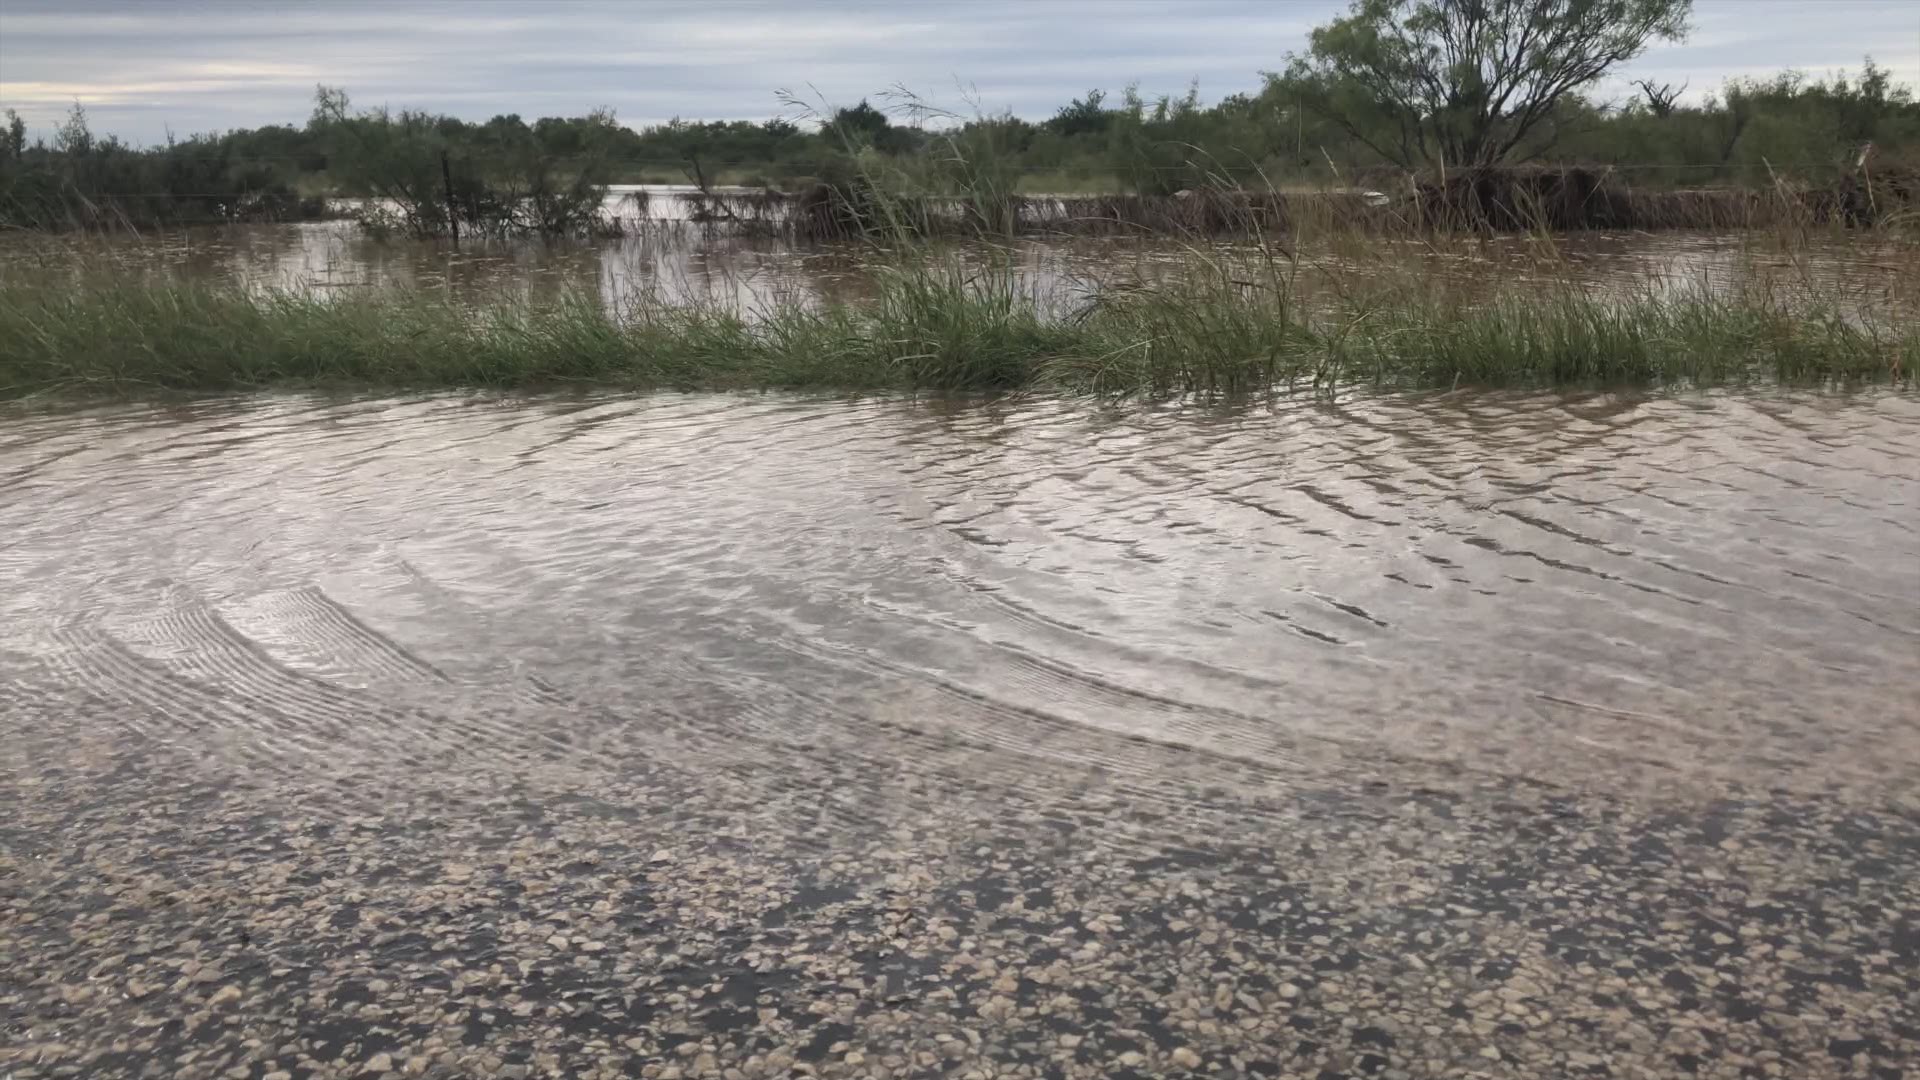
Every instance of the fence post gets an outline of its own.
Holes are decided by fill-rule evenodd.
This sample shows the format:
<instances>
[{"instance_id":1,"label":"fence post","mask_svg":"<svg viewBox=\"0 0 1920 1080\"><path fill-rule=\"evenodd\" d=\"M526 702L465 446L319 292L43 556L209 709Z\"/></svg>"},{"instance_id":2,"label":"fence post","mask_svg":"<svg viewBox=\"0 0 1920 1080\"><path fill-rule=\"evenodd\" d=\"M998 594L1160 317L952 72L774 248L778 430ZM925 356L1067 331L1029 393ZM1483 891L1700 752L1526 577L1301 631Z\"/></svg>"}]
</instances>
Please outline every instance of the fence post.
<instances>
[{"instance_id":1,"label":"fence post","mask_svg":"<svg viewBox=\"0 0 1920 1080\"><path fill-rule=\"evenodd\" d=\"M444 189L452 241L456 247L459 240L458 220L451 175L448 151L442 150L441 157Z\"/></svg>"}]
</instances>

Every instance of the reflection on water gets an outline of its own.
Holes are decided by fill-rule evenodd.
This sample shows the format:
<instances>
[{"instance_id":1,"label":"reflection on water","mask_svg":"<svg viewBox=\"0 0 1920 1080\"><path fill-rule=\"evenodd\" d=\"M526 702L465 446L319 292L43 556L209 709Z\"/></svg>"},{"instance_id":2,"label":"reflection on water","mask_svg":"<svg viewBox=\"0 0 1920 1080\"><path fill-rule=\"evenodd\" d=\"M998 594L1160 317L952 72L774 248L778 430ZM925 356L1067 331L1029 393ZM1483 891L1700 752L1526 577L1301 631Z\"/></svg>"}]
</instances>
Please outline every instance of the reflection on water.
<instances>
[{"instance_id":1,"label":"reflection on water","mask_svg":"<svg viewBox=\"0 0 1920 1080\"><path fill-rule=\"evenodd\" d=\"M348 292L384 286L444 290L467 297L544 296L584 291L621 303L648 296L672 302L717 302L750 311L781 304L856 299L870 292L875 249L858 244L803 245L691 223L675 189L652 193L643 220L616 195L612 210L633 223L625 236L599 241L469 240L460 245L368 236L350 222L238 226L129 237L44 239L23 233L0 239L0 276L63 273L80 266L181 274L266 287ZM1472 297L1514 287L1585 286L1622 291L1759 286L1776 295L1814 295L1853 311L1920 307L1920 275L1911 274L1912 253L1895 240L1838 236L1802 242L1789 252L1764 237L1679 233L1576 234L1550 238L1508 236L1443 243L1392 237L1347 243L1336 251L1309 250L1275 268L1308 296L1340 297L1364 282L1442 284ZM1194 246L1162 237L1041 237L998 246L960 245L948 250L963 262L1008 257L1031 296L1068 306L1103 282L1152 280L1194 271ZM1259 249L1219 242L1205 252L1231 269L1229 276L1265 279Z\"/></svg>"},{"instance_id":2,"label":"reflection on water","mask_svg":"<svg viewBox=\"0 0 1920 1080\"><path fill-rule=\"evenodd\" d=\"M210 754L294 755L450 734L470 754L600 707L620 716L644 700L661 739L726 739L737 729L805 754L857 742L869 759L908 734L972 740L993 757L1107 756L1128 737L1193 748L1278 774L1329 768L1327 754L1377 751L1564 784L1898 789L1920 768L1920 403L1907 393L1655 397L1434 394L1234 407L1107 408L1055 401L932 403L709 396L339 400L281 397L50 413L13 408L0 432L0 678L48 678L179 716ZM371 689L385 713L363 724L341 696Z\"/></svg>"}]
</instances>

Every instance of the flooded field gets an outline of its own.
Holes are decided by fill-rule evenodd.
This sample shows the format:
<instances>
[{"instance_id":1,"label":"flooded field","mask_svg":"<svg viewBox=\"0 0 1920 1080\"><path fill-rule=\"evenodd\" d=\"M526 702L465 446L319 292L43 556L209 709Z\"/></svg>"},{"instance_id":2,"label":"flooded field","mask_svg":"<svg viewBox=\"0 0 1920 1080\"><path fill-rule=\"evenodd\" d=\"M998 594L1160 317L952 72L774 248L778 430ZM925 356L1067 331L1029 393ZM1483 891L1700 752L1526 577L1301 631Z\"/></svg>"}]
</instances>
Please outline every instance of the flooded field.
<instances>
[{"instance_id":1,"label":"flooded field","mask_svg":"<svg viewBox=\"0 0 1920 1080\"><path fill-rule=\"evenodd\" d=\"M472 240L460 244L370 236L351 221L193 229L132 237L0 237L0 277L100 270L240 283L255 287L345 293L388 288L443 290L475 300L585 292L611 302L719 303L750 312L782 304L867 299L882 250L856 242L801 244L692 221L677 189L655 189L641 217L614 197L610 211L628 223L626 236L594 241ZM1920 308L1920 283L1911 242L1895 236L1595 232L1547 237L1504 235L1484 238L1332 237L1301 242L1278 236L1266 245L1160 236L1026 237L998 244L957 243L942 249L951 257L980 264L1010 262L1029 294L1042 303L1068 309L1101 287L1158 281L1193 272L1196 255L1225 268L1230 276L1258 280L1275 271L1307 298L1343 302L1354 292L1417 281L1471 297L1529 288L1588 287L1624 295L1681 290L1752 291L1862 311Z\"/></svg>"},{"instance_id":2,"label":"flooded field","mask_svg":"<svg viewBox=\"0 0 1920 1080\"><path fill-rule=\"evenodd\" d=\"M16 1075L425 1075L858 1076L1895 1076L1920 1058L1920 603L1920 401L1886 391L1642 395L1444 393L1118 408L1048 398L931 402L705 395L333 399L286 396L0 413L0 798L0 928L0 1062ZM292 229L212 258L237 272L282 265L314 233Z\"/></svg>"}]
</instances>

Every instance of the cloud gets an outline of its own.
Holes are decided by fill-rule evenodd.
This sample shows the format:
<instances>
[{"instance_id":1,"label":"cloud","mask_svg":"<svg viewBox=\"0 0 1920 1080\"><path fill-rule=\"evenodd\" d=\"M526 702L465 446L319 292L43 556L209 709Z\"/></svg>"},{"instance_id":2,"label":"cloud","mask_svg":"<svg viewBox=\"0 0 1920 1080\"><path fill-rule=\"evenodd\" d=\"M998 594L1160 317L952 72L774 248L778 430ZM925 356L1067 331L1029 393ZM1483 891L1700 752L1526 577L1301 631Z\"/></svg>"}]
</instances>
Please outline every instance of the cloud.
<instances>
[{"instance_id":1,"label":"cloud","mask_svg":"<svg viewBox=\"0 0 1920 1080\"><path fill-rule=\"evenodd\" d=\"M742 0L701 5L584 0L472 1L456 6L434 0L341 0L269 11L238 0L185 0L164 5L131 0L6 0L0 7L0 105L17 108L37 131L48 131L75 99L87 104L97 129L146 143L176 133L305 120L316 82L346 87L358 102L424 108L480 120L500 112L572 116L605 105L636 126L672 118L761 119L780 112L777 89L815 90L832 103L846 103L899 84L962 110L971 96L983 107L1039 118L1093 86L1116 90L1137 80L1145 93L1180 92L1195 79L1206 101L1257 86L1260 70L1280 67L1313 27L1343 10L1344 0L1186 0L1178 6L1135 0L977 0L948 4L818 0L808 5ZM1733 75L1856 67L1869 52L1904 80L1920 83L1920 7L1905 0L1698 0L1695 36L1685 45L1656 48L1601 89L1624 96L1634 75L1681 83L1697 98Z\"/></svg>"}]
</instances>

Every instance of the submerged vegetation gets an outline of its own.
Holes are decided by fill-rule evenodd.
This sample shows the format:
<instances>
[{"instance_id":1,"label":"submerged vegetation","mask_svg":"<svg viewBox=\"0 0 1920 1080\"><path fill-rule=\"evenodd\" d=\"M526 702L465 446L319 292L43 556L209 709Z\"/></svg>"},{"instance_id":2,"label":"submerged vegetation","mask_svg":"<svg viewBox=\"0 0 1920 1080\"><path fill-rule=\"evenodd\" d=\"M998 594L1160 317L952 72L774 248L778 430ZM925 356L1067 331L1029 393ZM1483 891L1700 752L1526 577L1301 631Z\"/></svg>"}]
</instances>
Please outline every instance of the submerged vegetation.
<instances>
[{"instance_id":1,"label":"submerged vegetation","mask_svg":"<svg viewBox=\"0 0 1920 1080\"><path fill-rule=\"evenodd\" d=\"M380 108L355 112L343 91L321 88L309 126L329 149L329 166L342 188L379 200L362 218L363 224L374 230L400 230L412 236L533 234L587 236L611 227L604 204L612 166L607 153L619 129L610 112L597 111L580 121L529 126L516 116L496 117L485 125L471 126L421 113Z\"/></svg>"}]
</instances>

